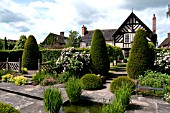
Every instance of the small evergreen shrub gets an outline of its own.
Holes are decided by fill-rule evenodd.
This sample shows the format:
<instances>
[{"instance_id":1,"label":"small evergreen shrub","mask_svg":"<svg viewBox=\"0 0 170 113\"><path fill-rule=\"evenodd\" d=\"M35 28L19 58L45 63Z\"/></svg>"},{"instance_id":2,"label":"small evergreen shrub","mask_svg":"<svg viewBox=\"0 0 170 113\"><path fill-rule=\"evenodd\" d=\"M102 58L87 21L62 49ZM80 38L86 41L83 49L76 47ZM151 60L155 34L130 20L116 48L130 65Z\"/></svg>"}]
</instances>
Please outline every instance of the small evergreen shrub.
<instances>
[{"instance_id":1,"label":"small evergreen shrub","mask_svg":"<svg viewBox=\"0 0 170 113\"><path fill-rule=\"evenodd\" d=\"M14 82L15 84L20 86L21 85L25 85L27 82L27 78L23 76L17 76L13 78L14 80Z\"/></svg>"},{"instance_id":2,"label":"small evergreen shrub","mask_svg":"<svg viewBox=\"0 0 170 113\"><path fill-rule=\"evenodd\" d=\"M83 89L89 90L98 89L102 88L103 86L103 85L102 81L100 77L94 74L88 74L84 75L81 79L83 84Z\"/></svg>"},{"instance_id":3,"label":"small evergreen shrub","mask_svg":"<svg viewBox=\"0 0 170 113\"><path fill-rule=\"evenodd\" d=\"M33 35L29 35L28 38L25 43L24 48L23 54L22 57L22 67L25 67L30 70L34 70L38 68L38 62L39 54L39 50L37 42L34 36Z\"/></svg>"},{"instance_id":4,"label":"small evergreen shrub","mask_svg":"<svg viewBox=\"0 0 170 113\"><path fill-rule=\"evenodd\" d=\"M20 112L9 104L4 103L0 102L0 113L20 113Z\"/></svg>"},{"instance_id":5,"label":"small evergreen shrub","mask_svg":"<svg viewBox=\"0 0 170 113\"><path fill-rule=\"evenodd\" d=\"M98 74L100 74L102 76L107 76L108 72L110 68L110 64L107 50L106 45L106 43L102 33L98 28L96 31L95 29L93 36L92 35L92 40L90 50L91 59L93 70L92 68L93 73Z\"/></svg>"},{"instance_id":6,"label":"small evergreen shrub","mask_svg":"<svg viewBox=\"0 0 170 113\"><path fill-rule=\"evenodd\" d=\"M54 88L49 88L45 90L43 94L43 99L45 111L51 113L58 113L62 104L62 100L61 93L58 89Z\"/></svg>"},{"instance_id":7,"label":"small evergreen shrub","mask_svg":"<svg viewBox=\"0 0 170 113\"><path fill-rule=\"evenodd\" d=\"M132 45L132 49L131 47L130 52L127 65L127 73L130 78L137 79L139 76L140 75L144 74L144 70L145 72L149 67L150 63L149 59L150 61L149 53L148 40L147 42L146 35L147 33L142 29L138 29L135 34L134 41Z\"/></svg>"},{"instance_id":8,"label":"small evergreen shrub","mask_svg":"<svg viewBox=\"0 0 170 113\"><path fill-rule=\"evenodd\" d=\"M81 99L82 87L82 83L80 79L77 79L73 77L72 79L71 77L65 85L66 87L66 91L69 98L70 103L74 103L79 101Z\"/></svg>"},{"instance_id":9,"label":"small evergreen shrub","mask_svg":"<svg viewBox=\"0 0 170 113\"><path fill-rule=\"evenodd\" d=\"M112 93L116 93L114 92L119 89L121 87L123 87L121 86L128 83L129 87L132 87L132 90L136 89L135 88L135 84L134 80L126 76L120 76L117 78L113 79L113 80L110 85L110 90Z\"/></svg>"}]
</instances>

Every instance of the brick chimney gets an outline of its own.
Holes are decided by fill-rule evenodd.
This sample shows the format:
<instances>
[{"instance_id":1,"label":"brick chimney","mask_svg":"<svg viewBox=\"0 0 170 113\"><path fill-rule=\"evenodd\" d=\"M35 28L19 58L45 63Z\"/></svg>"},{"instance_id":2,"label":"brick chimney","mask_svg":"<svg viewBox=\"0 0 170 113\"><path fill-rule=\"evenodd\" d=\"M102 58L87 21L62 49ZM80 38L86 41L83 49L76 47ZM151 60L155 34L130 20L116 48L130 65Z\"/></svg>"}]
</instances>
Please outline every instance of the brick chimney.
<instances>
[{"instance_id":1,"label":"brick chimney","mask_svg":"<svg viewBox=\"0 0 170 113\"><path fill-rule=\"evenodd\" d=\"M64 38L64 32L60 32L60 36L63 36Z\"/></svg>"},{"instance_id":2,"label":"brick chimney","mask_svg":"<svg viewBox=\"0 0 170 113\"><path fill-rule=\"evenodd\" d=\"M83 25L82 30L82 36L84 36L87 32L87 28Z\"/></svg>"},{"instance_id":3,"label":"brick chimney","mask_svg":"<svg viewBox=\"0 0 170 113\"><path fill-rule=\"evenodd\" d=\"M153 25L152 26L153 34L156 34L156 18L154 13L153 15L152 23Z\"/></svg>"},{"instance_id":4,"label":"brick chimney","mask_svg":"<svg viewBox=\"0 0 170 113\"><path fill-rule=\"evenodd\" d=\"M168 38L170 38L170 33L168 33Z\"/></svg>"}]
</instances>

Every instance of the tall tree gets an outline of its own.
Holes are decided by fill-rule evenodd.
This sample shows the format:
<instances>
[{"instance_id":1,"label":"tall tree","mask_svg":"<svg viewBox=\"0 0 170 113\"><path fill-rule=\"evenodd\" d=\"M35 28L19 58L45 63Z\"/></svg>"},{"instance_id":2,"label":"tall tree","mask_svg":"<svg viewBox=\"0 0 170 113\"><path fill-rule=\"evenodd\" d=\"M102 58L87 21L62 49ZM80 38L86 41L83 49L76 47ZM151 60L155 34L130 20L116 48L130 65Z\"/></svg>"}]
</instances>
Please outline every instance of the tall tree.
<instances>
[{"instance_id":1,"label":"tall tree","mask_svg":"<svg viewBox=\"0 0 170 113\"><path fill-rule=\"evenodd\" d=\"M66 42L66 47L79 47L80 37L79 33L76 31L71 31L73 30L69 31L69 36Z\"/></svg>"},{"instance_id":2,"label":"tall tree","mask_svg":"<svg viewBox=\"0 0 170 113\"><path fill-rule=\"evenodd\" d=\"M1 38L0 40L0 50L4 49L3 48L3 42Z\"/></svg>"},{"instance_id":3,"label":"tall tree","mask_svg":"<svg viewBox=\"0 0 170 113\"><path fill-rule=\"evenodd\" d=\"M25 35L21 35L19 39L16 43L14 49L24 49L24 45L27 39Z\"/></svg>"},{"instance_id":4,"label":"tall tree","mask_svg":"<svg viewBox=\"0 0 170 113\"><path fill-rule=\"evenodd\" d=\"M8 46L6 36L4 39L3 49L6 50L7 50Z\"/></svg>"}]
</instances>

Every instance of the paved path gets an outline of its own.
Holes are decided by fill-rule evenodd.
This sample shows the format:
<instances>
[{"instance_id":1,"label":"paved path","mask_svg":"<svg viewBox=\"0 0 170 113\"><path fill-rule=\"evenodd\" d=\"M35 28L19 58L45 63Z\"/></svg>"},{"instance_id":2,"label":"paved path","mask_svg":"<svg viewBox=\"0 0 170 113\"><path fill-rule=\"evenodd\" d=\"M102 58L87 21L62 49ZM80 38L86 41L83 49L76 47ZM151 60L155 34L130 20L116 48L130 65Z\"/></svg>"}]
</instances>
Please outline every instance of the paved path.
<instances>
[{"instance_id":1,"label":"paved path","mask_svg":"<svg viewBox=\"0 0 170 113\"><path fill-rule=\"evenodd\" d=\"M3 102L11 104L13 106L21 111L21 113L44 113L44 108L42 98L43 91L49 86L38 86L40 85L34 86L30 85L20 86L16 86L15 84L9 83L0 83L0 101ZM170 113L170 104L158 98L150 98L142 97L138 95L133 95L132 98L131 106L129 108L126 112L127 113ZM126 75L126 73L125 68L120 67L122 68L114 73L114 76L110 78L105 82L107 83L103 85L106 87L100 90L90 91L84 90L82 94L82 97L95 102L101 102L108 103L114 99L114 94L113 94L109 91L110 87L110 83L115 77L116 76ZM68 100L65 89L63 84L58 84L53 86L54 87L56 87L60 89L62 93L62 95L64 102Z\"/></svg>"}]
</instances>

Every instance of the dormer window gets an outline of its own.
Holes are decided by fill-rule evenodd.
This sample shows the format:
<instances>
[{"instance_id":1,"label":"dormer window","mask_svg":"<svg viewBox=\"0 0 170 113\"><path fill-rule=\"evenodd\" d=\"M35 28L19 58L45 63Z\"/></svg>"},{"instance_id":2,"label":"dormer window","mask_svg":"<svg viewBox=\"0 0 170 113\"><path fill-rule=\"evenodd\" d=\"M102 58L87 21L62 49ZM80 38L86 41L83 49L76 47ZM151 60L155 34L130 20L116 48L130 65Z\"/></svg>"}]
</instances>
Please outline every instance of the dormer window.
<instances>
[{"instance_id":1,"label":"dormer window","mask_svg":"<svg viewBox=\"0 0 170 113\"><path fill-rule=\"evenodd\" d=\"M126 43L130 43L130 38L129 34L125 34L124 36L125 38L124 42Z\"/></svg>"}]
</instances>

